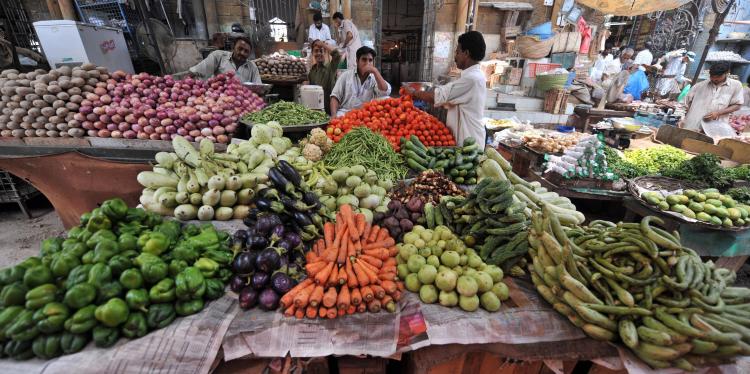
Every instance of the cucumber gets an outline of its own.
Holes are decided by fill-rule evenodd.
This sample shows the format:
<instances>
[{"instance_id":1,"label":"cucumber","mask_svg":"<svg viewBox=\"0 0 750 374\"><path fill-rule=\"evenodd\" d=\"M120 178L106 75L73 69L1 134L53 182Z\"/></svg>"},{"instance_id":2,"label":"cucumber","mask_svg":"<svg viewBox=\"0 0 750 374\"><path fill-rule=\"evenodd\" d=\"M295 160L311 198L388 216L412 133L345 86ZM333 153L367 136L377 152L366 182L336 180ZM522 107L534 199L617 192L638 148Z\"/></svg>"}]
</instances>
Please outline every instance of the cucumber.
<instances>
[{"instance_id":1,"label":"cucumber","mask_svg":"<svg viewBox=\"0 0 750 374\"><path fill-rule=\"evenodd\" d=\"M469 146L476 145L476 139L475 139L472 137L468 137L464 140L463 145L464 147Z\"/></svg>"},{"instance_id":2,"label":"cucumber","mask_svg":"<svg viewBox=\"0 0 750 374\"><path fill-rule=\"evenodd\" d=\"M406 160L408 166L412 169L416 171L421 172L427 170L424 166L420 164L415 160L407 157Z\"/></svg>"},{"instance_id":3,"label":"cucumber","mask_svg":"<svg viewBox=\"0 0 750 374\"><path fill-rule=\"evenodd\" d=\"M413 151L416 154L423 158L427 158L427 151L416 146L410 141L406 141L404 145L405 149Z\"/></svg>"},{"instance_id":4,"label":"cucumber","mask_svg":"<svg viewBox=\"0 0 750 374\"><path fill-rule=\"evenodd\" d=\"M416 146L426 151L427 149L427 148L419 139L416 135L411 135L410 138L411 142Z\"/></svg>"},{"instance_id":5,"label":"cucumber","mask_svg":"<svg viewBox=\"0 0 750 374\"><path fill-rule=\"evenodd\" d=\"M429 161L419 155L415 152L411 150L407 149L407 150L403 152L406 157L415 161L421 165L425 166L429 164Z\"/></svg>"}]
</instances>

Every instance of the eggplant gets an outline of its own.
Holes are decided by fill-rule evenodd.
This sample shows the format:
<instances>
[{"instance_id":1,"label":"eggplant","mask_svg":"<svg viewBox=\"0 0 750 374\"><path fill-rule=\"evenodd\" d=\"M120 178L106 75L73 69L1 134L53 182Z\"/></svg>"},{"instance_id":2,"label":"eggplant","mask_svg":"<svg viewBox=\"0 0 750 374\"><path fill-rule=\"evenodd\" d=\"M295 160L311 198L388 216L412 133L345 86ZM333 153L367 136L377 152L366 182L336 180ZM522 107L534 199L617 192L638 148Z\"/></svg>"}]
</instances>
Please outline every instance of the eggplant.
<instances>
[{"instance_id":1,"label":"eggplant","mask_svg":"<svg viewBox=\"0 0 750 374\"><path fill-rule=\"evenodd\" d=\"M290 277L288 275L281 272L276 272L271 278L271 288L275 291L280 295L283 295L290 291L297 283Z\"/></svg>"},{"instance_id":2,"label":"eggplant","mask_svg":"<svg viewBox=\"0 0 750 374\"><path fill-rule=\"evenodd\" d=\"M298 233L291 231L287 231L284 236L284 240L288 242L289 242L292 247L292 248L296 248L300 246L302 243L301 239Z\"/></svg>"},{"instance_id":3,"label":"eggplant","mask_svg":"<svg viewBox=\"0 0 750 374\"><path fill-rule=\"evenodd\" d=\"M274 226L282 225L283 223L283 222L279 216L275 214L269 214L269 218L270 222L272 224L272 228Z\"/></svg>"},{"instance_id":4,"label":"eggplant","mask_svg":"<svg viewBox=\"0 0 750 374\"><path fill-rule=\"evenodd\" d=\"M247 276L241 275L238 274L233 276L230 281L230 289L235 292L239 292L248 285L248 280Z\"/></svg>"},{"instance_id":5,"label":"eggplant","mask_svg":"<svg viewBox=\"0 0 750 374\"><path fill-rule=\"evenodd\" d=\"M296 187L300 187L302 179L300 175L292 165L286 161L280 160L278 163L278 168L281 173Z\"/></svg>"},{"instance_id":6,"label":"eggplant","mask_svg":"<svg viewBox=\"0 0 750 374\"><path fill-rule=\"evenodd\" d=\"M267 311L271 311L277 309L279 305L280 296L271 288L266 288L268 289L263 290L258 297L258 304L260 308Z\"/></svg>"},{"instance_id":7,"label":"eggplant","mask_svg":"<svg viewBox=\"0 0 750 374\"><path fill-rule=\"evenodd\" d=\"M282 239L283 239L285 232L285 226L283 225L276 225L271 232L271 242L276 242Z\"/></svg>"},{"instance_id":8,"label":"eggplant","mask_svg":"<svg viewBox=\"0 0 750 374\"><path fill-rule=\"evenodd\" d=\"M258 253L254 251L248 251L240 253L236 256L232 264L232 269L235 274L247 275L255 271L255 263Z\"/></svg>"},{"instance_id":9,"label":"eggplant","mask_svg":"<svg viewBox=\"0 0 750 374\"><path fill-rule=\"evenodd\" d=\"M255 228L256 233L260 235L266 236L277 224L274 218L275 214L264 214L259 217L256 223Z\"/></svg>"},{"instance_id":10,"label":"eggplant","mask_svg":"<svg viewBox=\"0 0 750 374\"><path fill-rule=\"evenodd\" d=\"M291 251L294 247L285 239L283 239L275 243L275 246L278 248L282 249L286 252L287 252Z\"/></svg>"},{"instance_id":11,"label":"eggplant","mask_svg":"<svg viewBox=\"0 0 750 374\"><path fill-rule=\"evenodd\" d=\"M243 246L246 241L248 236L248 234L247 230L237 230L233 235L233 243L239 243Z\"/></svg>"},{"instance_id":12,"label":"eggplant","mask_svg":"<svg viewBox=\"0 0 750 374\"><path fill-rule=\"evenodd\" d=\"M274 271L279 268L280 264L280 254L273 248L269 247L261 251L256 259L256 269L262 272L270 273Z\"/></svg>"},{"instance_id":13,"label":"eggplant","mask_svg":"<svg viewBox=\"0 0 750 374\"><path fill-rule=\"evenodd\" d=\"M287 254L280 256L280 260L279 265L280 263L280 269L282 269L287 266L289 265L289 258Z\"/></svg>"},{"instance_id":14,"label":"eggplant","mask_svg":"<svg viewBox=\"0 0 750 374\"><path fill-rule=\"evenodd\" d=\"M291 196L296 196L295 186L290 182L286 178L277 167L274 167L269 170L268 175L271 181L278 189L283 191Z\"/></svg>"},{"instance_id":15,"label":"eggplant","mask_svg":"<svg viewBox=\"0 0 750 374\"><path fill-rule=\"evenodd\" d=\"M270 244L267 238L258 234L248 238L247 244L247 248L251 250L258 251L265 249Z\"/></svg>"},{"instance_id":16,"label":"eggplant","mask_svg":"<svg viewBox=\"0 0 750 374\"><path fill-rule=\"evenodd\" d=\"M308 191L303 194L303 201L305 204L312 205L316 205L320 203L318 197L316 193L312 191Z\"/></svg>"},{"instance_id":17,"label":"eggplant","mask_svg":"<svg viewBox=\"0 0 750 374\"><path fill-rule=\"evenodd\" d=\"M285 196L281 198L282 205L283 204L287 211L291 212L297 210L296 205L297 201L288 197Z\"/></svg>"},{"instance_id":18,"label":"eggplant","mask_svg":"<svg viewBox=\"0 0 750 374\"><path fill-rule=\"evenodd\" d=\"M250 309L254 307L258 304L259 298L259 293L254 289L250 287L245 287L240 291L239 296L239 304L241 308L245 310Z\"/></svg>"},{"instance_id":19,"label":"eggplant","mask_svg":"<svg viewBox=\"0 0 750 374\"><path fill-rule=\"evenodd\" d=\"M267 211L271 211L271 201L267 199L263 198L258 198L260 199L255 199L255 205L259 210L269 212Z\"/></svg>"},{"instance_id":20,"label":"eggplant","mask_svg":"<svg viewBox=\"0 0 750 374\"><path fill-rule=\"evenodd\" d=\"M296 223L303 228L307 226L313 225L313 223L311 219L304 213L300 212L296 212L292 215Z\"/></svg>"},{"instance_id":21,"label":"eggplant","mask_svg":"<svg viewBox=\"0 0 750 374\"><path fill-rule=\"evenodd\" d=\"M266 273L262 272L255 272L251 278L250 284L253 289L260 290L264 289L268 285L270 280L270 276Z\"/></svg>"}]
</instances>

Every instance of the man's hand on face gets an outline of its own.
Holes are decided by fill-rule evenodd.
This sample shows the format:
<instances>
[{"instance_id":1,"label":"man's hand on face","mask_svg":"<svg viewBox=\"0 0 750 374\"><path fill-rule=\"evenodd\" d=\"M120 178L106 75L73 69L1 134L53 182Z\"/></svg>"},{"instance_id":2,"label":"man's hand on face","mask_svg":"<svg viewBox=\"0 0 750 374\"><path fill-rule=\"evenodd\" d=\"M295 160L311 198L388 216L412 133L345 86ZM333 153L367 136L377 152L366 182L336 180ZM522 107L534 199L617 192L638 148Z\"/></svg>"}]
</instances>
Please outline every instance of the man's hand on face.
<instances>
[{"instance_id":1,"label":"man's hand on face","mask_svg":"<svg viewBox=\"0 0 750 374\"><path fill-rule=\"evenodd\" d=\"M378 72L377 68L373 65L369 65L363 68L363 73L366 74L374 74L378 73Z\"/></svg>"}]
</instances>

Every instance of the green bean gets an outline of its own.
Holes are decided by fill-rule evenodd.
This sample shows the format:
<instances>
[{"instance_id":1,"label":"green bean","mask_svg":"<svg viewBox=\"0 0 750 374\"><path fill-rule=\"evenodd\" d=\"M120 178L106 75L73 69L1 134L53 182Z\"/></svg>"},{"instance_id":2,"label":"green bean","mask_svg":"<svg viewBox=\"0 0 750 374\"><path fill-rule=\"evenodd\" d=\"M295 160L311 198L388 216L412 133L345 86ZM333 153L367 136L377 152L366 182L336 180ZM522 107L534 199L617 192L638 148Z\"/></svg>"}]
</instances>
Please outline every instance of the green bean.
<instances>
[{"instance_id":1,"label":"green bean","mask_svg":"<svg viewBox=\"0 0 750 374\"><path fill-rule=\"evenodd\" d=\"M329 167L335 169L357 165L361 165L376 172L379 177L393 181L403 179L408 171L401 156L396 153L385 137L372 131L365 127L357 127L348 132L325 156L324 161Z\"/></svg>"},{"instance_id":2,"label":"green bean","mask_svg":"<svg viewBox=\"0 0 750 374\"><path fill-rule=\"evenodd\" d=\"M324 112L307 108L303 105L291 102L281 101L268 106L260 111L248 114L242 119L254 123L265 123L273 121L279 122L280 126L294 126L326 123L329 118Z\"/></svg>"}]
</instances>

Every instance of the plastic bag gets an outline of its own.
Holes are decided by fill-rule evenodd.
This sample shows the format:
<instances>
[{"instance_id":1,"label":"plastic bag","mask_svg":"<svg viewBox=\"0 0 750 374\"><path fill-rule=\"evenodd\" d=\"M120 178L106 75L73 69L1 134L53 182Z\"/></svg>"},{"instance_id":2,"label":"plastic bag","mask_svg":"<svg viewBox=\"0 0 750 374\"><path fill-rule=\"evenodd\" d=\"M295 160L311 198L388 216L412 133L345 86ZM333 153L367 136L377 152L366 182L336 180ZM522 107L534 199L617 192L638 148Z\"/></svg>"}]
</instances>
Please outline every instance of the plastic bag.
<instances>
[{"instance_id":1,"label":"plastic bag","mask_svg":"<svg viewBox=\"0 0 750 374\"><path fill-rule=\"evenodd\" d=\"M727 138L732 138L737 135L735 131L728 122L721 120L710 121L702 120L701 126L705 134L714 139L714 143L717 143L720 139Z\"/></svg>"}]
</instances>

